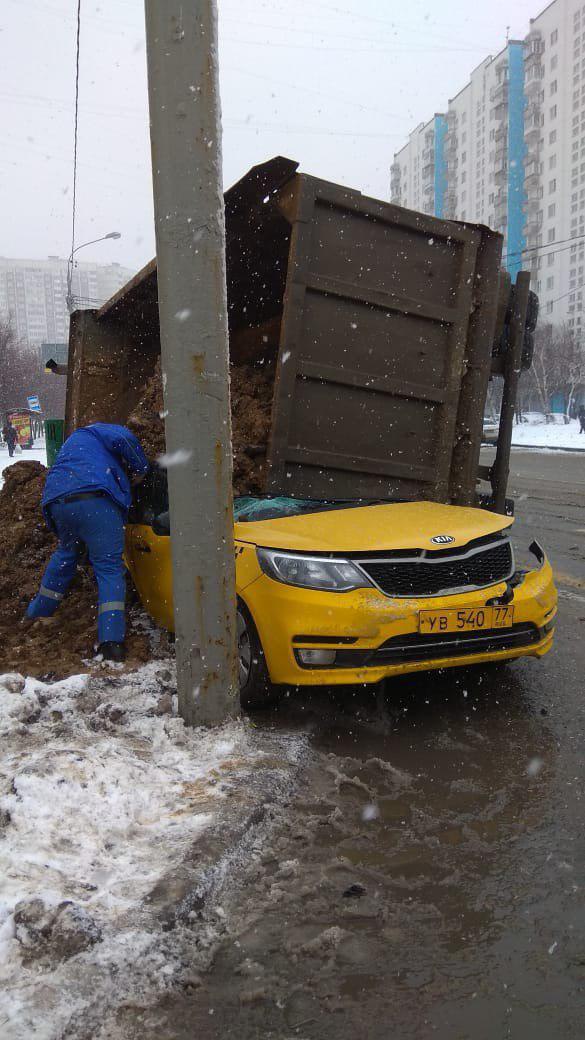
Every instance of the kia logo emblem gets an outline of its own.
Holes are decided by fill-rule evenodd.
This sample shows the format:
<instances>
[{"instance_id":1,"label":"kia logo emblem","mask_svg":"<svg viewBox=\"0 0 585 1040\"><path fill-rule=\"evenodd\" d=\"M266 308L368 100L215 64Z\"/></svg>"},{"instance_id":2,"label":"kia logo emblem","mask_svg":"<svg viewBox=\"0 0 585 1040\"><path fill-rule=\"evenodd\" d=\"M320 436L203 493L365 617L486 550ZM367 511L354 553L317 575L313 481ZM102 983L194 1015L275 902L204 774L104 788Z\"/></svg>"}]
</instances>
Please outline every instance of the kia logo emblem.
<instances>
[{"instance_id":1,"label":"kia logo emblem","mask_svg":"<svg viewBox=\"0 0 585 1040\"><path fill-rule=\"evenodd\" d=\"M454 542L455 538L452 536L444 534L440 534L431 538L431 542L434 544L449 544Z\"/></svg>"}]
</instances>

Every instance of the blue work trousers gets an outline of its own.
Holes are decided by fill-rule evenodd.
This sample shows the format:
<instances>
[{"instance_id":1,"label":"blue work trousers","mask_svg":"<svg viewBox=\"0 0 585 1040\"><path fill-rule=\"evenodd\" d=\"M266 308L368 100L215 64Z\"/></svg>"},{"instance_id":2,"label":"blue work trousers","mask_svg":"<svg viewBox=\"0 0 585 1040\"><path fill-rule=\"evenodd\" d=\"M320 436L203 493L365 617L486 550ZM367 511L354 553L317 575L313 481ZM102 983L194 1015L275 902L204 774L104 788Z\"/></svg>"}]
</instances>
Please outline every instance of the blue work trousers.
<instances>
[{"instance_id":1,"label":"blue work trousers","mask_svg":"<svg viewBox=\"0 0 585 1040\"><path fill-rule=\"evenodd\" d=\"M87 498L70 502L58 500L49 506L52 522L59 539L59 545L47 565L39 592L31 602L27 611L28 618L49 617L55 612L75 576L79 556L86 546L89 557L98 585L98 643L109 641L122 642L125 634L125 572L123 560L124 536L124 518L121 510L108 496Z\"/></svg>"}]
</instances>

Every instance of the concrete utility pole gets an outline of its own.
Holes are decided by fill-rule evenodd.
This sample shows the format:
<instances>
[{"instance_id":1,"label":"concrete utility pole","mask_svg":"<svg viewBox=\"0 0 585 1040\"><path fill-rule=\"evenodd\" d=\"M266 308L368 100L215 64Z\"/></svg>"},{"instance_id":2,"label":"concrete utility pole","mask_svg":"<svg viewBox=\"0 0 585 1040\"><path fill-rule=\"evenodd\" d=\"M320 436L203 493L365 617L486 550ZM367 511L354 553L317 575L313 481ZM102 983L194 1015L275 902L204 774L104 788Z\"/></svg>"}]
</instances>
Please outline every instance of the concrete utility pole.
<instances>
[{"instance_id":1,"label":"concrete utility pole","mask_svg":"<svg viewBox=\"0 0 585 1040\"><path fill-rule=\"evenodd\" d=\"M231 433L225 269L225 235L221 167L221 139L217 43L216 0L145 0L148 78L158 274L158 289L171 524L178 693L180 713L188 724L217 724L238 710L236 648Z\"/></svg>"}]
</instances>

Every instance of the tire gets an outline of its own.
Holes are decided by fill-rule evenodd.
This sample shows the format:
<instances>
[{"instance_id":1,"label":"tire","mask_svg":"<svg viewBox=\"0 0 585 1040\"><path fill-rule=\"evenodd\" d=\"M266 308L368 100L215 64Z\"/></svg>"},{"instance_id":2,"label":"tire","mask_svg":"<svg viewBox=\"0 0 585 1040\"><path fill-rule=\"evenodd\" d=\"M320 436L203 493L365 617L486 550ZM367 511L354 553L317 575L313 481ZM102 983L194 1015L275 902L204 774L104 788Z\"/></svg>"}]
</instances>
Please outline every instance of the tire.
<instances>
[{"instance_id":1,"label":"tire","mask_svg":"<svg viewBox=\"0 0 585 1040\"><path fill-rule=\"evenodd\" d=\"M238 600L237 609L237 640L240 692L240 702L243 710L250 712L268 707L277 702L281 696L281 691L270 682L264 654L255 624L245 605Z\"/></svg>"}]
</instances>

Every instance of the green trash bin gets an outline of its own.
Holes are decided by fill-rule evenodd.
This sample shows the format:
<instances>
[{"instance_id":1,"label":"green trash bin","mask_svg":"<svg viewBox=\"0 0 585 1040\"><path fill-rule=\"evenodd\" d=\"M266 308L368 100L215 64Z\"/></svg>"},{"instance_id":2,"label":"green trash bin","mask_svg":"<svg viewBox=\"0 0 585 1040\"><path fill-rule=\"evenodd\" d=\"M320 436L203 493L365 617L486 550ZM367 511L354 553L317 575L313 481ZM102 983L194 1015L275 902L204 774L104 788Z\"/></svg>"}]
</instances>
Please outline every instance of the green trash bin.
<instances>
[{"instance_id":1,"label":"green trash bin","mask_svg":"<svg viewBox=\"0 0 585 1040\"><path fill-rule=\"evenodd\" d=\"M44 422L45 430L47 461L48 468L52 466L63 443L64 439L64 419L49 419Z\"/></svg>"}]
</instances>

